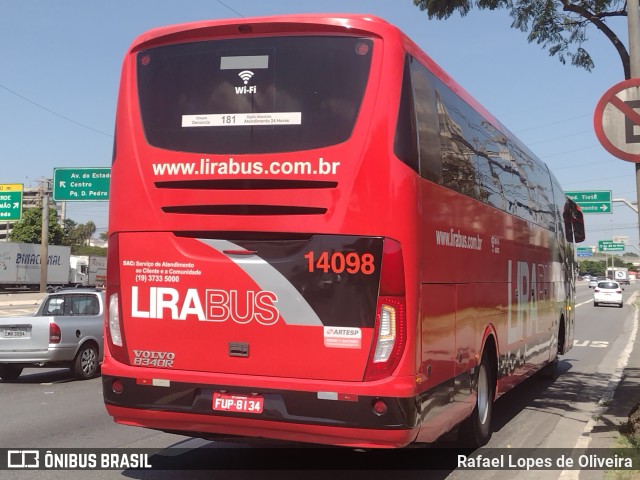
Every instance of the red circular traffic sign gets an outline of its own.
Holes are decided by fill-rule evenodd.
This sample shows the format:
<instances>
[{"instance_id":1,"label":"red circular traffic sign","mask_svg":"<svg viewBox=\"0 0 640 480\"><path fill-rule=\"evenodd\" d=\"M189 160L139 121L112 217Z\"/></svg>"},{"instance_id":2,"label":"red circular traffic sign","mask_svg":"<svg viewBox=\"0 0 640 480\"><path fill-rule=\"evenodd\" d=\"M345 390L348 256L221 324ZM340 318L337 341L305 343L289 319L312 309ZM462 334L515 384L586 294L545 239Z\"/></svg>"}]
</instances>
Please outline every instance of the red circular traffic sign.
<instances>
[{"instance_id":1,"label":"red circular traffic sign","mask_svg":"<svg viewBox=\"0 0 640 480\"><path fill-rule=\"evenodd\" d=\"M633 78L619 83L610 88L601 98L596 107L594 115L594 127L597 138L607 151L618 158L631 162L640 163L640 78Z\"/></svg>"}]
</instances>

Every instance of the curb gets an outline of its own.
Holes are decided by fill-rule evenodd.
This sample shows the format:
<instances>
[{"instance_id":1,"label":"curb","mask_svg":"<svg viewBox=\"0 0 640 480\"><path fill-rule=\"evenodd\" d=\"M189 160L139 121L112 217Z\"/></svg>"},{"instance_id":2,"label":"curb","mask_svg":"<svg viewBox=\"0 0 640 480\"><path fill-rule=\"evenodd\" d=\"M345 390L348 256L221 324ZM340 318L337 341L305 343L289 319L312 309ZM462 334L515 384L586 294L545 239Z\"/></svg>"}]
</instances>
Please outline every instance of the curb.
<instances>
[{"instance_id":1,"label":"curb","mask_svg":"<svg viewBox=\"0 0 640 480\"><path fill-rule=\"evenodd\" d=\"M632 304L635 310L632 328L627 334L635 337L631 350L623 353L619 362L626 360L624 364L619 366L612 376L608 386L590 422L592 427L588 434L588 448L614 449L620 447L619 443L622 437L621 427L627 424L630 415L633 409L640 401L640 346L638 333L639 327L640 307L635 303L640 298L636 295ZM599 480L605 478L605 471L596 472L592 471L585 471L580 473L580 480Z\"/></svg>"},{"instance_id":2,"label":"curb","mask_svg":"<svg viewBox=\"0 0 640 480\"><path fill-rule=\"evenodd\" d=\"M34 305L38 306L46 295L46 293L5 293L0 295L0 308L5 307L13 306Z\"/></svg>"},{"instance_id":3,"label":"curb","mask_svg":"<svg viewBox=\"0 0 640 480\"><path fill-rule=\"evenodd\" d=\"M40 304L40 300L17 300L15 301L0 301L0 308L6 306L21 306L32 305L36 306Z\"/></svg>"}]
</instances>

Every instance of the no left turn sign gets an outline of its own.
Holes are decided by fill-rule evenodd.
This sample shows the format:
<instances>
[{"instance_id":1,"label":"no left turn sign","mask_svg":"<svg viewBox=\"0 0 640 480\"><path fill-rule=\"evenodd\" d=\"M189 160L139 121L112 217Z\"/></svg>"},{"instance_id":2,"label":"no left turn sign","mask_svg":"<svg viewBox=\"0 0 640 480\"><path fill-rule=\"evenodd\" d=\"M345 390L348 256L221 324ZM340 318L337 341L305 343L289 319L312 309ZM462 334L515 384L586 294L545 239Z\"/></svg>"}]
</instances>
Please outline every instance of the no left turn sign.
<instances>
[{"instance_id":1,"label":"no left turn sign","mask_svg":"<svg viewBox=\"0 0 640 480\"><path fill-rule=\"evenodd\" d=\"M640 78L633 78L616 84L605 93L597 104L594 116L594 126L597 138L607 151L618 158L632 162L640 163Z\"/></svg>"}]
</instances>

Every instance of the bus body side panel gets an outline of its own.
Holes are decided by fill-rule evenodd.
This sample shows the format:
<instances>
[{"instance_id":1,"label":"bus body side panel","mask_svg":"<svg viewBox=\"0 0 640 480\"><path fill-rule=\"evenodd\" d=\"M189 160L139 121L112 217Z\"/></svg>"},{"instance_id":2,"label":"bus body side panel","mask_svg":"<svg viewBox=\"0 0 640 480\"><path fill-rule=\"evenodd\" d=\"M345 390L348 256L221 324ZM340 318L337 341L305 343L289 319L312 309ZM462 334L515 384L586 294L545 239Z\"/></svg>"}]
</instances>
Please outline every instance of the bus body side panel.
<instances>
[{"instance_id":1,"label":"bus body side panel","mask_svg":"<svg viewBox=\"0 0 640 480\"><path fill-rule=\"evenodd\" d=\"M496 329L498 396L508 390L545 364L549 359L561 310L558 305L557 295L563 280L556 275L557 263L551 260L557 256L554 235L513 216L426 181L423 190L423 205L429 205L429 214L424 224L421 261L423 275L422 322L423 342L421 376L430 371L433 379L455 379L454 396L468 405L459 411L470 413L474 403L468 391L474 367L478 365L482 351L482 335L489 325ZM430 360L430 351L436 351L449 360L444 364ZM448 305L445 309L429 317L435 297L439 305ZM448 283L443 290L437 284ZM440 348L433 347L444 341ZM436 327L444 321L445 325Z\"/></svg>"}]
</instances>

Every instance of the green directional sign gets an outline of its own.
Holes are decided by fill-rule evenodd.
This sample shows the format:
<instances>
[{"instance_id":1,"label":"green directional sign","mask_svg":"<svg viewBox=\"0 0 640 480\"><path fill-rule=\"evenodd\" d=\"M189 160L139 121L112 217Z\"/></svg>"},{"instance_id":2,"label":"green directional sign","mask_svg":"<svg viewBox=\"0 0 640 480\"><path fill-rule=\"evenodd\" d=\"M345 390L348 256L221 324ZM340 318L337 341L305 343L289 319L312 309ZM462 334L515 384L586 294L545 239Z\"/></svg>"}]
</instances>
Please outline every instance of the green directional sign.
<instances>
[{"instance_id":1,"label":"green directional sign","mask_svg":"<svg viewBox=\"0 0 640 480\"><path fill-rule=\"evenodd\" d=\"M111 168L55 168L53 182L53 201L107 201L109 198L109 189L111 172Z\"/></svg>"},{"instance_id":2,"label":"green directional sign","mask_svg":"<svg viewBox=\"0 0 640 480\"><path fill-rule=\"evenodd\" d=\"M21 220L22 216L23 184L0 184L0 221L16 221Z\"/></svg>"},{"instance_id":3,"label":"green directional sign","mask_svg":"<svg viewBox=\"0 0 640 480\"><path fill-rule=\"evenodd\" d=\"M591 247L577 247L577 256L580 257L589 257L593 256L593 253Z\"/></svg>"},{"instance_id":4,"label":"green directional sign","mask_svg":"<svg viewBox=\"0 0 640 480\"><path fill-rule=\"evenodd\" d=\"M578 204L581 208L583 213L588 214L605 213L612 214L612 208L611 191L601 191L573 191L565 192L566 196Z\"/></svg>"},{"instance_id":5,"label":"green directional sign","mask_svg":"<svg viewBox=\"0 0 640 480\"><path fill-rule=\"evenodd\" d=\"M605 240L607 241L598 241L598 252L620 252L625 251L625 243L618 243L611 241Z\"/></svg>"}]
</instances>

